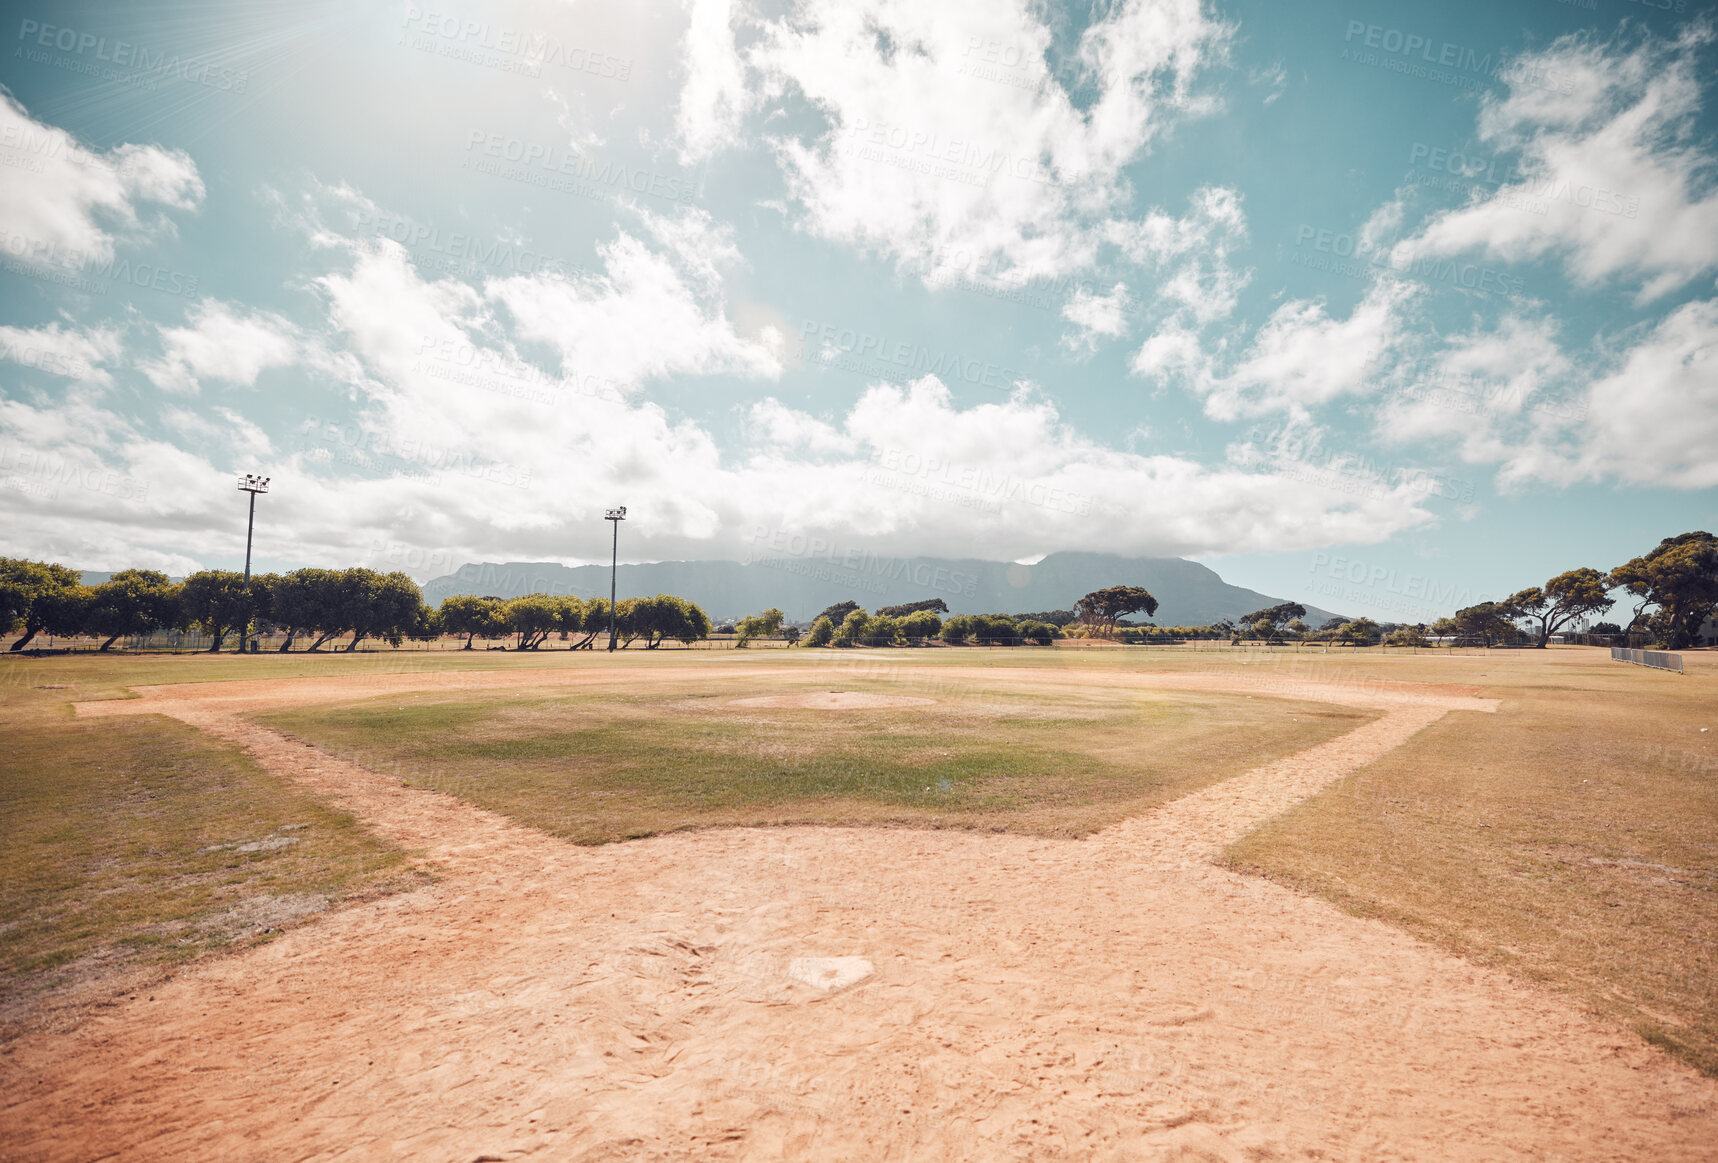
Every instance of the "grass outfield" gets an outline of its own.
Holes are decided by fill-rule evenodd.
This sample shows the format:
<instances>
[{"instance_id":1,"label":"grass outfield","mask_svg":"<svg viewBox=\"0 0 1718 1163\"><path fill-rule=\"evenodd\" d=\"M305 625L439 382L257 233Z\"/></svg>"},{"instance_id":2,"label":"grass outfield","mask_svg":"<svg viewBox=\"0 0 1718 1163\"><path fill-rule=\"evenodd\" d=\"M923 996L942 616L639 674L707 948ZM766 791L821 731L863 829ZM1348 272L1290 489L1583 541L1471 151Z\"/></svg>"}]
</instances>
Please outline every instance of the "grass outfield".
<instances>
[{"instance_id":1,"label":"grass outfield","mask_svg":"<svg viewBox=\"0 0 1718 1163\"><path fill-rule=\"evenodd\" d=\"M0 684L0 951L0 1040L15 1034L42 1017L36 1006L46 991L62 988L68 998L103 980L112 988L135 987L167 967L213 949L268 940L286 925L355 895L381 890L405 876L406 855L374 838L346 813L335 811L260 769L235 748L207 739L185 724L157 716L82 721L71 718L61 683L22 682ZM79 660L66 660L30 677L66 679Z\"/></svg>"},{"instance_id":2,"label":"grass outfield","mask_svg":"<svg viewBox=\"0 0 1718 1163\"><path fill-rule=\"evenodd\" d=\"M1500 652L1492 666L1477 660L1449 664L1504 700L1498 715L1447 717L1395 751L1235 844L1228 853L1229 865L1317 893L1356 913L1379 917L1470 958L1575 993L1596 1011L1618 1019L1710 1075L1718 1070L1718 656L1688 654L1689 673L1681 676L1610 662L1602 650Z\"/></svg>"},{"instance_id":3,"label":"grass outfield","mask_svg":"<svg viewBox=\"0 0 1718 1163\"><path fill-rule=\"evenodd\" d=\"M964 827L1074 837L1349 730L1375 716L1366 711L1273 699L1115 690L1101 686L987 687L973 674L953 684L871 677L750 679L741 674L712 684L681 679L577 693L387 696L352 705L304 708L258 715L259 722L418 787L443 791L578 843L595 844L694 827L807 823ZM934 705L844 710L746 706L735 700L828 691L836 684L842 691L938 698Z\"/></svg>"}]
</instances>

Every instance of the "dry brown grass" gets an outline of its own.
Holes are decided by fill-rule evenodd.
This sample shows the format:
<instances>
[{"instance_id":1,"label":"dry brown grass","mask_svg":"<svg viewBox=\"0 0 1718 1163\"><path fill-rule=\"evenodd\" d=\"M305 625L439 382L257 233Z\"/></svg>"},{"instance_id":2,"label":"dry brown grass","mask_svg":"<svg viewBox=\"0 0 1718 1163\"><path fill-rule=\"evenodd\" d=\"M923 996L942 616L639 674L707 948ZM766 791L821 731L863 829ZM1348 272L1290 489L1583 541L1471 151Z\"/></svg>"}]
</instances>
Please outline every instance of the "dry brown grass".
<instances>
[{"instance_id":1,"label":"dry brown grass","mask_svg":"<svg viewBox=\"0 0 1718 1163\"><path fill-rule=\"evenodd\" d=\"M1468 957L1571 992L1710 1074L1718 1074L1718 667L1696 655L1684 677L1611 663L1601 652L1572 650L1501 655L1452 668L1485 685L1484 694L1505 699L1499 714L1445 719L1394 752L1239 842L1228 853L1230 865L1325 895L1354 912L1383 918Z\"/></svg>"}]
</instances>

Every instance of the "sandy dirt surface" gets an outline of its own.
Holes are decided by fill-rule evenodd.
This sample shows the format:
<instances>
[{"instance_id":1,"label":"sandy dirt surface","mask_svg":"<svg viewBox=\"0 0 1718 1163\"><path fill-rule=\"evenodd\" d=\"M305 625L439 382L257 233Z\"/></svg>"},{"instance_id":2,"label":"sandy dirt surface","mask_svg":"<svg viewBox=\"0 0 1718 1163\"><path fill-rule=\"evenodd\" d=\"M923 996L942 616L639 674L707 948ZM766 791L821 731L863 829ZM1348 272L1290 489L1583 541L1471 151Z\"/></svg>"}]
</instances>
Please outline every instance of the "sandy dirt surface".
<instances>
[{"instance_id":1,"label":"sandy dirt surface","mask_svg":"<svg viewBox=\"0 0 1718 1163\"><path fill-rule=\"evenodd\" d=\"M0 1056L5 1156L22 1159L1101 1159L1703 1159L1718 1141L1718 1085L1560 1000L1318 901L1213 867L1207 858L1242 832L1407 739L1441 714L1490 712L1496 705L1450 688L1365 689L1298 683L1284 695L1383 708L1384 715L1352 732L1079 841L935 831L801 828L714 830L582 850L436 793L415 790L239 719L248 709L353 696L342 679L156 688L140 700L80 705L80 714L166 712L230 740L434 861L438 884L329 915L268 945L206 963L65 1035L28 1035ZM1094 681L1183 689L1266 691L1246 677L1126 675ZM463 676L472 687L542 686L505 672Z\"/></svg>"}]
</instances>

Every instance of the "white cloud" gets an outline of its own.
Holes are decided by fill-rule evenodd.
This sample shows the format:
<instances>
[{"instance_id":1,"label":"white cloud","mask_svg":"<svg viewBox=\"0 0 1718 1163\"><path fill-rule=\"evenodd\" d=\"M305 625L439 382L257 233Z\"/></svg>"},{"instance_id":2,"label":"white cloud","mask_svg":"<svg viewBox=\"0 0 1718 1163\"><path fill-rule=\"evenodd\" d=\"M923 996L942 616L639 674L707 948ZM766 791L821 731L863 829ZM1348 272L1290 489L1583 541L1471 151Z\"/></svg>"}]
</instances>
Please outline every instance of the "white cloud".
<instances>
[{"instance_id":1,"label":"white cloud","mask_svg":"<svg viewBox=\"0 0 1718 1163\"><path fill-rule=\"evenodd\" d=\"M733 0L687 0L690 19L684 47L687 75L680 94L675 124L681 141L680 158L686 164L695 163L736 142L742 117L748 104L743 66L735 45Z\"/></svg>"},{"instance_id":2,"label":"white cloud","mask_svg":"<svg viewBox=\"0 0 1718 1163\"><path fill-rule=\"evenodd\" d=\"M1224 52L1231 30L1208 17L1200 0L1124 0L1084 31L1073 64L1099 95L1087 108L1078 108L1051 70L1052 33L1029 0L978 0L929 6L905 0L803 0L789 16L769 24L747 60L760 74L760 90L779 104L787 90L799 93L828 120L829 132L813 144L785 135L774 142L804 227L816 234L880 252L933 283L967 277L1013 282L1068 273L1091 263L1096 251L1095 223L1124 202L1128 192L1121 168L1138 158L1177 116L1198 115L1214 107L1195 90L1196 77Z\"/></svg>"},{"instance_id":3,"label":"white cloud","mask_svg":"<svg viewBox=\"0 0 1718 1163\"><path fill-rule=\"evenodd\" d=\"M1232 420L1279 410L1304 420L1311 410L1346 395L1362 394L1368 390L1368 368L1390 352L1402 331L1402 307L1415 293L1405 284L1389 278L1375 281L1345 320L1330 316L1323 300L1292 300L1281 305L1253 336L1250 345L1228 374L1207 373L1196 386L1206 397L1206 413L1216 420Z\"/></svg>"},{"instance_id":4,"label":"white cloud","mask_svg":"<svg viewBox=\"0 0 1718 1163\"><path fill-rule=\"evenodd\" d=\"M1203 187L1189 197L1190 212L1180 219L1155 208L1140 220L1110 222L1105 233L1129 260L1155 268L1161 275L1154 294L1160 307L1179 316L1181 324L1202 327L1232 314L1240 292L1250 280L1251 272L1236 272L1230 258L1246 242L1247 228L1241 197L1235 190L1221 187Z\"/></svg>"},{"instance_id":5,"label":"white cloud","mask_svg":"<svg viewBox=\"0 0 1718 1163\"><path fill-rule=\"evenodd\" d=\"M1524 56L1509 73L1508 94L1483 99L1478 127L1480 141L1494 150L1517 153L1516 171L1497 191L1464 207L1439 214L1395 251L1399 264L1427 254L1450 255L1474 250L1507 263L1558 258L1578 284L1595 286L1614 279L1639 280L1639 299L1649 301L1718 269L1718 192L1711 179L1715 158L1694 142L1700 103L1700 49L1712 39L1711 25L1696 21L1671 42L1645 37L1631 48L1584 33L1561 37L1543 52Z\"/></svg>"},{"instance_id":6,"label":"white cloud","mask_svg":"<svg viewBox=\"0 0 1718 1163\"><path fill-rule=\"evenodd\" d=\"M1596 479L1612 478L1634 484L1700 489L1718 487L1718 300L1685 303L1652 328L1641 341L1624 351L1619 367L1594 382L1588 392L1580 466L1586 476Z\"/></svg>"},{"instance_id":7,"label":"white cloud","mask_svg":"<svg viewBox=\"0 0 1718 1163\"><path fill-rule=\"evenodd\" d=\"M1063 337L1063 345L1073 351L1093 351L1101 338L1120 338L1127 330L1126 314L1131 302L1126 284L1117 282L1107 294L1098 294L1082 288L1076 290L1062 309L1062 317L1074 325L1074 332Z\"/></svg>"},{"instance_id":8,"label":"white cloud","mask_svg":"<svg viewBox=\"0 0 1718 1163\"><path fill-rule=\"evenodd\" d=\"M291 365L300 358L300 345L291 324L279 316L264 312L247 312L233 305L214 300L204 300L192 310L188 327L161 327L162 358L140 363L139 368L158 387L171 392L196 392L204 381L235 387L252 387L266 369Z\"/></svg>"},{"instance_id":9,"label":"white cloud","mask_svg":"<svg viewBox=\"0 0 1718 1163\"><path fill-rule=\"evenodd\" d=\"M0 183L0 245L14 258L42 265L73 268L112 259L117 236L137 234L146 228L139 211L146 205L193 210L204 197L204 185L189 155L150 145L122 145L107 151L90 150L64 130L35 121L10 94L0 90L0 145L17 160Z\"/></svg>"},{"instance_id":10,"label":"white cloud","mask_svg":"<svg viewBox=\"0 0 1718 1163\"><path fill-rule=\"evenodd\" d=\"M122 346L118 333L111 329L85 329L52 324L31 329L0 325L0 359L69 379L103 385L112 384L112 376L103 365L117 362Z\"/></svg>"}]
</instances>

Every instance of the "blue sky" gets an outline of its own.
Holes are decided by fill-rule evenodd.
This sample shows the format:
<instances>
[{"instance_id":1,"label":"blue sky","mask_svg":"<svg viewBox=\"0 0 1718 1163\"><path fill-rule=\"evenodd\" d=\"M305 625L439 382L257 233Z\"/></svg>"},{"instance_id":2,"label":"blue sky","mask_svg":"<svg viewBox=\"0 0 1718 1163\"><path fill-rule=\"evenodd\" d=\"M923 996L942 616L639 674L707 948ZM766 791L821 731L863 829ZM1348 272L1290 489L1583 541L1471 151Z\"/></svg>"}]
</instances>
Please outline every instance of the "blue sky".
<instances>
[{"instance_id":1,"label":"blue sky","mask_svg":"<svg viewBox=\"0 0 1718 1163\"><path fill-rule=\"evenodd\" d=\"M1420 621L1581 564L1607 568L1683 530L1718 526L1718 196L1712 104L1718 57L1711 3L1225 3L1167 0L1092 5L690 1L685 4L8 4L0 134L0 550L93 568L233 566L243 558L244 512L234 473L272 476L258 511L257 567L363 564L429 578L471 560L603 560L606 506L628 504L624 558L742 558L764 546L1030 561L1061 548L1197 557L1237 583L1378 619Z\"/></svg>"}]
</instances>

